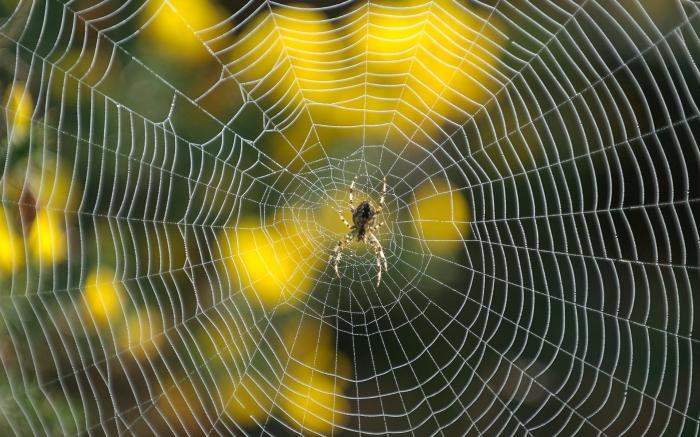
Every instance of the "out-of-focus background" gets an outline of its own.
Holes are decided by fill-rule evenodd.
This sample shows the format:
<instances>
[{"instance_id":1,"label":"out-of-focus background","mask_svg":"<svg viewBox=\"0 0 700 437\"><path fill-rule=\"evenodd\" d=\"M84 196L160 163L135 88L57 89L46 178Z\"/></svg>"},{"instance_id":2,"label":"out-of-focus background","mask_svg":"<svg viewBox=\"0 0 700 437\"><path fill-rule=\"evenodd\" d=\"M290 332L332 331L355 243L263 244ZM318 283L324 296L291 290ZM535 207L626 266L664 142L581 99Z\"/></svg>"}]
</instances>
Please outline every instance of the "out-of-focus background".
<instances>
[{"instance_id":1,"label":"out-of-focus background","mask_svg":"<svg viewBox=\"0 0 700 437\"><path fill-rule=\"evenodd\" d=\"M695 435L700 427L699 351L696 306L700 290L699 181L700 6L688 0L481 1L453 0L283 2L219 0L0 0L0 164L0 429L3 435L204 435L351 435L356 434L467 435ZM377 260L371 246L354 241L343 250L337 278L329 257L347 231L338 214L351 221L348 187L355 177L355 201L380 202L384 177L388 187L376 234L389 263L377 287Z\"/></svg>"}]
</instances>

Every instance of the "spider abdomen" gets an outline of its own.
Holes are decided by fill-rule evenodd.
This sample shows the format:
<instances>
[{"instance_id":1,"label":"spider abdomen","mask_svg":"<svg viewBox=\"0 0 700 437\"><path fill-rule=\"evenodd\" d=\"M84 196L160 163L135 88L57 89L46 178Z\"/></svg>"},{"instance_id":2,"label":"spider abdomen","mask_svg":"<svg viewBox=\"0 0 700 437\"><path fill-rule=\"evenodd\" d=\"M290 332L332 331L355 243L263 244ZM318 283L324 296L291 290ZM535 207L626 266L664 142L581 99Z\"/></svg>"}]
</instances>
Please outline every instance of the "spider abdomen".
<instances>
[{"instance_id":1,"label":"spider abdomen","mask_svg":"<svg viewBox=\"0 0 700 437\"><path fill-rule=\"evenodd\" d=\"M366 200L362 202L354 209L352 219L357 231L357 237L358 241L362 241L368 228L370 228L373 224L376 211L372 204Z\"/></svg>"}]
</instances>

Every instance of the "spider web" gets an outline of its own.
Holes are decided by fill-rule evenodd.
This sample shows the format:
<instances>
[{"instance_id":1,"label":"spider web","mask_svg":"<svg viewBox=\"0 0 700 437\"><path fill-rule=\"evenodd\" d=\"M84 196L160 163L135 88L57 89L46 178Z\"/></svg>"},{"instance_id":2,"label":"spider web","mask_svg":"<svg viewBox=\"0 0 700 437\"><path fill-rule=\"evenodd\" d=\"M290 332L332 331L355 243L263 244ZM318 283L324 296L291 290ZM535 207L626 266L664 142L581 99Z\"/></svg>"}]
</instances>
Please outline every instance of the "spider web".
<instances>
[{"instance_id":1,"label":"spider web","mask_svg":"<svg viewBox=\"0 0 700 437\"><path fill-rule=\"evenodd\" d=\"M697 435L700 421L700 388L693 368L699 353L694 310L700 277L698 106L699 6L691 1L497 1L324 2L314 6L266 1L214 6L213 18L203 19L194 1L8 1L0 35L5 85L2 202L5 234L14 229L19 237L2 247L11 273L0 277L2 396L0 423L15 434L316 434ZM375 254L360 242L344 249L337 278L328 259L346 231L337 211L350 221L346 190L357 175L355 200L378 201L384 176L389 184L379 237L389 264L377 288ZM19 108L31 101L31 124L23 134Z\"/></svg>"}]
</instances>

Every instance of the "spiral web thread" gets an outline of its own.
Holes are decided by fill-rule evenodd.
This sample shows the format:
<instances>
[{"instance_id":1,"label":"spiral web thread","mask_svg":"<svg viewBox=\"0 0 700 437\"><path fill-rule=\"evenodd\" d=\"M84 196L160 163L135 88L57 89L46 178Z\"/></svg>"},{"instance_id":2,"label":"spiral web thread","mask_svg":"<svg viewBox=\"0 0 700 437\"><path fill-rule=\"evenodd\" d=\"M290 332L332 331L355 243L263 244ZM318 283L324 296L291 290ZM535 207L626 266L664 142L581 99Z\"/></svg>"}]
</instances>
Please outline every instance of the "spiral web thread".
<instances>
[{"instance_id":1,"label":"spiral web thread","mask_svg":"<svg viewBox=\"0 0 700 437\"><path fill-rule=\"evenodd\" d=\"M660 9L653 1L413 2L405 5L341 2L316 7L255 1L229 9L226 20L198 29L187 14L174 12L216 69L197 90L186 73L159 69L144 52L144 32L170 4L157 1L21 1L0 29L5 70L35 95L27 152L37 162L13 161L13 148L6 147L2 202L8 221L34 202L13 192L10 173L25 187L36 176L50 199L42 208L59 214L67 240L66 260L31 269L31 242L22 244L23 266L7 278L0 306L5 342L1 356L8 387L0 409L3 421L15 434L188 433L275 435L295 432L333 434L650 434L697 435L700 416L694 305L700 285L700 238L697 227L698 181L699 10L696 2L674 1ZM328 259L345 230L335 211L350 219L345 193L357 175L356 200L379 200L383 176L388 184L383 230L376 232L390 264L377 288L374 253L357 242L344 249L337 278ZM113 276L97 282L122 287L121 307L151 307L130 324L125 311L101 326L82 309L89 272L94 266L112 268ZM404 71L376 74L368 28L382 29L382 16L410 21L400 38L422 35L421 43L394 57ZM427 238L418 203L438 196L468 203L469 218L450 212L445 238ZM442 44L453 56L428 65L421 44ZM59 163L70 175L67 200L59 204L55 178ZM313 44L300 49L299 41L315 40L325 55L317 63L298 60ZM156 327L140 350L127 346L144 326ZM473 93L460 85L473 74L484 87ZM32 219L21 218L20 233L29 235ZM185 127L189 117L200 123L196 136ZM266 302L270 280L281 292ZM419 88L432 80L442 84L429 93ZM249 254L259 247L267 268ZM446 22L455 10L469 19ZM325 18L309 25L309 11ZM4 111L10 120L14 110L6 99ZM277 52L265 39L282 41Z\"/></svg>"}]
</instances>

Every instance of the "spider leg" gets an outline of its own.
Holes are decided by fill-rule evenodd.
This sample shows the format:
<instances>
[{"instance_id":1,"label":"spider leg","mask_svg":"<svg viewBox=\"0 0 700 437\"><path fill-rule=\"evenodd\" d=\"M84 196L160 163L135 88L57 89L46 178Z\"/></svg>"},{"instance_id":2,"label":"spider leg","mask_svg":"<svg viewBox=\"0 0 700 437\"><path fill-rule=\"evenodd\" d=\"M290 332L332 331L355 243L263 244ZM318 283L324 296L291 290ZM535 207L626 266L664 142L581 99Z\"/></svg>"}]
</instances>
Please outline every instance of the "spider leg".
<instances>
[{"instance_id":1,"label":"spider leg","mask_svg":"<svg viewBox=\"0 0 700 437\"><path fill-rule=\"evenodd\" d=\"M338 211L338 214L341 221L345 224L347 228L352 230L353 228L354 230L355 226L351 226L348 222L343 216L341 211Z\"/></svg>"},{"instance_id":2,"label":"spider leg","mask_svg":"<svg viewBox=\"0 0 700 437\"><path fill-rule=\"evenodd\" d=\"M386 223L383 222L383 221L375 225L370 228L370 231L373 232L377 230Z\"/></svg>"},{"instance_id":3,"label":"spider leg","mask_svg":"<svg viewBox=\"0 0 700 437\"><path fill-rule=\"evenodd\" d=\"M384 271L388 271L387 260L384 254L381 244L377 238L372 233L372 238L374 239L379 257L380 257L383 263Z\"/></svg>"},{"instance_id":4,"label":"spider leg","mask_svg":"<svg viewBox=\"0 0 700 437\"><path fill-rule=\"evenodd\" d=\"M343 240L338 240L333 255L331 255L329 262L333 263L333 267L336 274L340 279L340 273L339 275L338 266L339 262L342 256L342 250L348 242L352 240L353 232L349 232Z\"/></svg>"},{"instance_id":5,"label":"spider leg","mask_svg":"<svg viewBox=\"0 0 700 437\"><path fill-rule=\"evenodd\" d=\"M369 233L369 237L368 242L374 249L377 262L378 271L377 282L378 287L381 281L382 271L382 263L383 265L383 270L388 271L387 261L382 248L381 244L374 234Z\"/></svg>"},{"instance_id":6,"label":"spider leg","mask_svg":"<svg viewBox=\"0 0 700 437\"><path fill-rule=\"evenodd\" d=\"M381 281L382 270L380 260L380 259L377 255L376 260L377 268L377 272L378 272L376 285L377 287L380 285ZM375 250L375 257L376 255L376 248Z\"/></svg>"},{"instance_id":7,"label":"spider leg","mask_svg":"<svg viewBox=\"0 0 700 437\"><path fill-rule=\"evenodd\" d=\"M349 203L351 210L352 212L354 208L354 198L353 194L355 182L356 182L357 176L355 176L352 181L349 190Z\"/></svg>"},{"instance_id":8,"label":"spider leg","mask_svg":"<svg viewBox=\"0 0 700 437\"><path fill-rule=\"evenodd\" d=\"M384 177L383 180L383 186L381 196L380 198L378 207L376 211L378 214L383 209L387 187L386 181L386 177Z\"/></svg>"}]
</instances>

